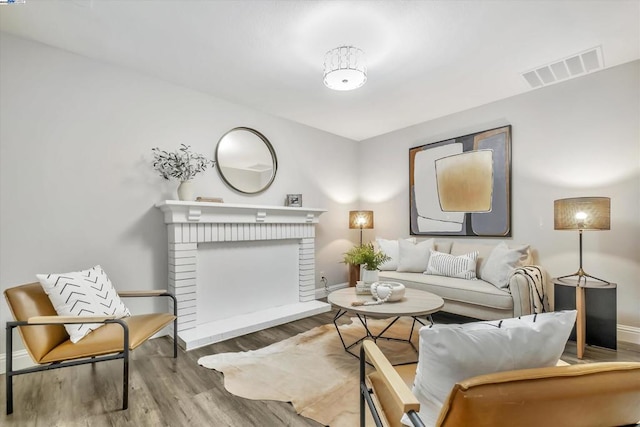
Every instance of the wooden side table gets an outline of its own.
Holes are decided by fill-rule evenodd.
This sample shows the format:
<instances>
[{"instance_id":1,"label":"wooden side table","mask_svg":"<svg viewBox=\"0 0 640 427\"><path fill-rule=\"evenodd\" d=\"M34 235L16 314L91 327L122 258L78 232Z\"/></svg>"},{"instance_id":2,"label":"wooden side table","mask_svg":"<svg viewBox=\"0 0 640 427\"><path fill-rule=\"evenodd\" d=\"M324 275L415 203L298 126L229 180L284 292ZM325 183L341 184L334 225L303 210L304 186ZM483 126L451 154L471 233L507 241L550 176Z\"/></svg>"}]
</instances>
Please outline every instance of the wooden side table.
<instances>
[{"instance_id":1,"label":"wooden side table","mask_svg":"<svg viewBox=\"0 0 640 427\"><path fill-rule=\"evenodd\" d=\"M577 279L553 279L554 287L555 310L564 310L577 309L576 325L570 337L576 341L577 347L577 358L582 359L586 344L617 350L617 297L616 293L617 285L613 283L606 284L601 282L589 280L580 282L580 286L577 286ZM575 289L573 293L571 288Z\"/></svg>"}]
</instances>

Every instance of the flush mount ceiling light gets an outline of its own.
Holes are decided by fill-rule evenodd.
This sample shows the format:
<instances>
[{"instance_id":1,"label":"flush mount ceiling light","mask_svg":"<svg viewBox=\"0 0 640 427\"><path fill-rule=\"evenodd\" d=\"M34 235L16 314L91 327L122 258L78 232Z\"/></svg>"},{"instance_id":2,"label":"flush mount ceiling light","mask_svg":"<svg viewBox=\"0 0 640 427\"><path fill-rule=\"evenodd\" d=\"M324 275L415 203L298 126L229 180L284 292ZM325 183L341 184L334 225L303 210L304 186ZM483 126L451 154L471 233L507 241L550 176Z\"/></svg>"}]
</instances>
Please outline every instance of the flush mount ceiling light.
<instances>
[{"instance_id":1,"label":"flush mount ceiling light","mask_svg":"<svg viewBox=\"0 0 640 427\"><path fill-rule=\"evenodd\" d=\"M324 83L329 89L344 91L352 90L360 87L367 81L367 70L363 50L352 46L341 46L327 52L325 56L324 69Z\"/></svg>"}]
</instances>

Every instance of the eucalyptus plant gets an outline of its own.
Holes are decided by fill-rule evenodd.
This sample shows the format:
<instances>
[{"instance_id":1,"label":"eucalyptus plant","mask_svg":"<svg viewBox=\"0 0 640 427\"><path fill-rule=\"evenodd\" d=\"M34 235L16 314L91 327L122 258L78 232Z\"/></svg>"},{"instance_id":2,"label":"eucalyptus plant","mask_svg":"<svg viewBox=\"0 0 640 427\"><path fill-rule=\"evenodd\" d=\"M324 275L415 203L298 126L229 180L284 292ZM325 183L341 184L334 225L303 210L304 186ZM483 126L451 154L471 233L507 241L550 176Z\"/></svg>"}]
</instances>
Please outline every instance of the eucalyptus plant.
<instances>
[{"instance_id":1,"label":"eucalyptus plant","mask_svg":"<svg viewBox=\"0 0 640 427\"><path fill-rule=\"evenodd\" d=\"M167 152L156 147L152 149L154 157L153 166L156 171L165 179L175 178L181 181L188 181L200 173L205 171L209 166L214 167L215 161L208 159L202 155L190 151L190 146L181 143L181 147L176 152Z\"/></svg>"},{"instance_id":2,"label":"eucalyptus plant","mask_svg":"<svg viewBox=\"0 0 640 427\"><path fill-rule=\"evenodd\" d=\"M358 265L364 265L367 270L373 271L378 269L380 265L389 260L392 259L382 251L376 251L372 242L358 246L354 247L344 254L343 263Z\"/></svg>"}]
</instances>

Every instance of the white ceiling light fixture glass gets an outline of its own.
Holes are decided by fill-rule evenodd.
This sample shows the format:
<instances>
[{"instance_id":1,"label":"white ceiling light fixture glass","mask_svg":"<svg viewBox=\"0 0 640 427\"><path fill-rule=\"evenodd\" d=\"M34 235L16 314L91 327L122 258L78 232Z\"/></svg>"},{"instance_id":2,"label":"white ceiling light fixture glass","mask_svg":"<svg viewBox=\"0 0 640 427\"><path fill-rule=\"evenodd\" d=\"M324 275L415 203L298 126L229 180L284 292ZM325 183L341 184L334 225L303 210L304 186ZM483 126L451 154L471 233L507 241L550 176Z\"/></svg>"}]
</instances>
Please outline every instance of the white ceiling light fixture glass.
<instances>
[{"instance_id":1,"label":"white ceiling light fixture glass","mask_svg":"<svg viewBox=\"0 0 640 427\"><path fill-rule=\"evenodd\" d=\"M344 91L352 90L361 87L367 81L367 69L364 54L361 49L351 46L341 46L327 52L325 56L324 69L324 83L329 89Z\"/></svg>"}]
</instances>

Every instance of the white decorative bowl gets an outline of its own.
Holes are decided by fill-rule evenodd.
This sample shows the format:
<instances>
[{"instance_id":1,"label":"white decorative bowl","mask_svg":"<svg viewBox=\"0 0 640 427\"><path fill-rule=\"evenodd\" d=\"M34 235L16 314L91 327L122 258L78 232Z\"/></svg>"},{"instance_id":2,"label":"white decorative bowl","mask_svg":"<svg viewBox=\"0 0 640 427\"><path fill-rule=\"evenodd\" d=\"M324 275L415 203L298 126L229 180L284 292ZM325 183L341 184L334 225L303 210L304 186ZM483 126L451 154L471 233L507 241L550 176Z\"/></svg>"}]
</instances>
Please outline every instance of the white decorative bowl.
<instances>
[{"instance_id":1,"label":"white decorative bowl","mask_svg":"<svg viewBox=\"0 0 640 427\"><path fill-rule=\"evenodd\" d=\"M404 285L400 283L396 282L376 282L371 285L371 291L374 296L377 295L378 298L384 300L388 297L387 301L392 302L401 300L404 297L406 289Z\"/></svg>"}]
</instances>

